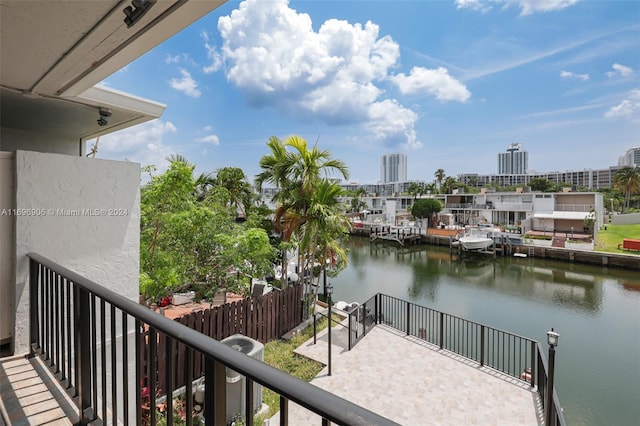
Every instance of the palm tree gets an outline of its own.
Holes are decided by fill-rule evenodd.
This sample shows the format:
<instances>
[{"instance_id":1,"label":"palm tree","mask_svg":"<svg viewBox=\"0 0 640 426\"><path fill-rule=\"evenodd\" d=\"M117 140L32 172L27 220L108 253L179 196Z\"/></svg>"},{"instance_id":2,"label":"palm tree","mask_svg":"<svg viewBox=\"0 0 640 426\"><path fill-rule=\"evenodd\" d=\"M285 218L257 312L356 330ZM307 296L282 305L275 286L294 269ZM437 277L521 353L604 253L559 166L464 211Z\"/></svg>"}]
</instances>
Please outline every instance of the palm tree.
<instances>
[{"instance_id":1,"label":"palm tree","mask_svg":"<svg viewBox=\"0 0 640 426\"><path fill-rule=\"evenodd\" d=\"M435 171L434 176L437 180L438 184L438 187L436 188L440 189L441 187L442 182L444 179L446 175L444 169L440 168Z\"/></svg>"},{"instance_id":2,"label":"palm tree","mask_svg":"<svg viewBox=\"0 0 640 426\"><path fill-rule=\"evenodd\" d=\"M317 145L310 149L304 139L297 136L292 136L283 142L276 137L271 137L266 145L270 148L271 153L262 157L260 161L261 173L256 176L256 184L260 190L265 183L275 184L277 191L273 199L277 205L273 221L275 231L284 243L289 243L294 233L302 227L308 219L308 211L312 204L314 195L323 177L327 177L336 172L346 179L348 178L348 169L344 162L332 158L330 151L317 149ZM283 285L286 281L287 259L285 253L282 265Z\"/></svg>"},{"instance_id":3,"label":"palm tree","mask_svg":"<svg viewBox=\"0 0 640 426\"><path fill-rule=\"evenodd\" d=\"M450 194L453 190L458 184L458 183L454 177L449 176L447 177L446 177L442 186L444 193Z\"/></svg>"},{"instance_id":4,"label":"palm tree","mask_svg":"<svg viewBox=\"0 0 640 426\"><path fill-rule=\"evenodd\" d=\"M637 192L640 192L640 168L636 167L624 167L619 170L614 177L614 187L625 194L625 209L628 209L631 196Z\"/></svg>"},{"instance_id":5,"label":"palm tree","mask_svg":"<svg viewBox=\"0 0 640 426\"><path fill-rule=\"evenodd\" d=\"M423 190L422 186L419 183L415 182L411 182L408 187L407 190L409 194L414 196L414 202L417 198L418 194L421 194Z\"/></svg>"}]
</instances>

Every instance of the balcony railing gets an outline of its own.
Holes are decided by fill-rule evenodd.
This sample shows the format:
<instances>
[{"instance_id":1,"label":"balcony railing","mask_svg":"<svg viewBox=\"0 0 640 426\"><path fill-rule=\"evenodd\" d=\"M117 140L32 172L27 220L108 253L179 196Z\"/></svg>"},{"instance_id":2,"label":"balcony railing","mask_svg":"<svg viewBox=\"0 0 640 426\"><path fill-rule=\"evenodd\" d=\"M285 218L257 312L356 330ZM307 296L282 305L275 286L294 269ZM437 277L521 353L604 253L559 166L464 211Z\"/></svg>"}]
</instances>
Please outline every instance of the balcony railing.
<instances>
[{"instance_id":1,"label":"balcony railing","mask_svg":"<svg viewBox=\"0 0 640 426\"><path fill-rule=\"evenodd\" d=\"M574 204L556 204L554 208L554 210L558 211L569 212L590 212L594 210L594 206L592 205Z\"/></svg>"},{"instance_id":2,"label":"balcony railing","mask_svg":"<svg viewBox=\"0 0 640 426\"><path fill-rule=\"evenodd\" d=\"M499 371L523 382L529 383L532 387L536 386L544 408L548 405L545 396L548 372L541 345L537 342L531 339L461 318L383 294L377 294L370 299L349 315L350 332L349 339L349 350L360 341L375 324L385 324L407 334L424 340L438 347L479 363L479 364ZM564 426L565 422L557 395L554 388L550 425Z\"/></svg>"},{"instance_id":3,"label":"balcony railing","mask_svg":"<svg viewBox=\"0 0 640 426\"><path fill-rule=\"evenodd\" d=\"M97 420L104 424L156 424L158 419L155 408L156 396L165 395L168 402L177 394L172 378L176 369L185 369L188 384L193 381L193 365L197 355L204 355L204 417L206 425L227 425L226 387L227 367L245 377L245 424L253 425L254 381L280 395L280 425L288 424L288 402L292 401L322 417L324 424L334 423L348 425L392 425L396 423L254 359L196 331L160 315L59 265L40 255L28 254L30 261L30 340L32 353L44 359L61 384L74 399L82 425ZM184 388L186 421L189 426L194 422L192 385ZM172 354L177 344L187 347L187 356L179 362ZM166 389L157 389L158 373L162 369L167 375ZM173 425L173 403L166 404L166 425ZM147 368L143 367L141 352L145 346L149 346ZM155 355L162 350L166 353L163 362Z\"/></svg>"}]
</instances>

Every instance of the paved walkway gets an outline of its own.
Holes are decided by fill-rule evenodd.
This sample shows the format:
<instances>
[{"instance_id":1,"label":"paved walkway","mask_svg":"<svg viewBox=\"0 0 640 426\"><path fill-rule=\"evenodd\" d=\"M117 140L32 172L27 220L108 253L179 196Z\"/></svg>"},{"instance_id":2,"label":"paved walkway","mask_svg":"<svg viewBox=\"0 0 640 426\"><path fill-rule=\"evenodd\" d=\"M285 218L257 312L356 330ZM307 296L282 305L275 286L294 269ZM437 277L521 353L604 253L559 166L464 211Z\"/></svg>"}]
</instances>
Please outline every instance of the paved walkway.
<instances>
[{"instance_id":1,"label":"paved walkway","mask_svg":"<svg viewBox=\"0 0 640 426\"><path fill-rule=\"evenodd\" d=\"M328 377L326 366L311 383L401 424L414 426L425 425L543 425L540 402L537 393L525 383L450 353L414 337L408 337L387 326L378 325L350 351L346 351L347 330L338 325L332 329L332 375ZM315 346L312 339L300 346L296 352L327 364L327 329L319 334ZM290 403L289 425L321 425L321 418L296 404ZM269 421L271 425L279 424L279 413Z\"/></svg>"}]
</instances>

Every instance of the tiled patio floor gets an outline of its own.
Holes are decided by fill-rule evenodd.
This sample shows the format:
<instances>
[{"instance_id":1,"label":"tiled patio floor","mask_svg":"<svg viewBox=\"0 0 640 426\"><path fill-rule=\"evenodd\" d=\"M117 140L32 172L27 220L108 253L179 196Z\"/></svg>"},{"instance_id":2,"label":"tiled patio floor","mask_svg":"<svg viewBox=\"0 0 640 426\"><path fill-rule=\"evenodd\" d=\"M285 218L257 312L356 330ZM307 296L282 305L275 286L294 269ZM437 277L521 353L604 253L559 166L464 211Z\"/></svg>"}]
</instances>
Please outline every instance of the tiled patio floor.
<instances>
[{"instance_id":1,"label":"tiled patio floor","mask_svg":"<svg viewBox=\"0 0 640 426\"><path fill-rule=\"evenodd\" d=\"M345 351L347 335L346 330L339 326L334 327L332 333L332 376L327 376L326 366L311 383L401 424L414 426L425 425L541 425L543 420L540 410L540 403L537 393L525 383L447 352L416 338L406 336L384 325L378 325L350 351ZM327 335L325 330L318 335L317 345L310 340L298 348L296 352L327 364ZM290 402L289 425L321 425L321 418ZM279 418L278 414L269 421L271 425L278 424Z\"/></svg>"}]
</instances>

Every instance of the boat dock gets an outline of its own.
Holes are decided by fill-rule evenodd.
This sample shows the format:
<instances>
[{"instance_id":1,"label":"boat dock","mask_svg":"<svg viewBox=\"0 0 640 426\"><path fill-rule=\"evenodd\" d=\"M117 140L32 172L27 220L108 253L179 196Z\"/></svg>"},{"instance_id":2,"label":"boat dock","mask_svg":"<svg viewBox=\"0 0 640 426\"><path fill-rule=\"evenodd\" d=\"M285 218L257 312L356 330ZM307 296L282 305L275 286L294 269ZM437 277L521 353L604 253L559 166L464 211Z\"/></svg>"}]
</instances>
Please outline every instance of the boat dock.
<instances>
[{"instance_id":1,"label":"boat dock","mask_svg":"<svg viewBox=\"0 0 640 426\"><path fill-rule=\"evenodd\" d=\"M386 225L378 225L370 228L370 242L382 242L389 241L397 243L401 246L405 246L405 244L419 244L422 240L422 236L419 232L419 228L415 227L401 227Z\"/></svg>"}]
</instances>

